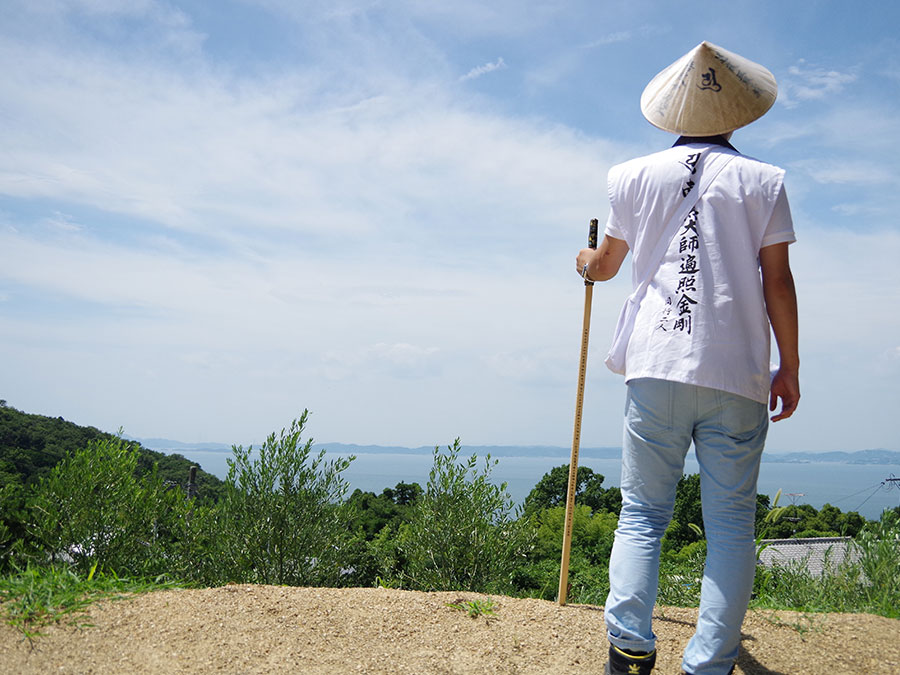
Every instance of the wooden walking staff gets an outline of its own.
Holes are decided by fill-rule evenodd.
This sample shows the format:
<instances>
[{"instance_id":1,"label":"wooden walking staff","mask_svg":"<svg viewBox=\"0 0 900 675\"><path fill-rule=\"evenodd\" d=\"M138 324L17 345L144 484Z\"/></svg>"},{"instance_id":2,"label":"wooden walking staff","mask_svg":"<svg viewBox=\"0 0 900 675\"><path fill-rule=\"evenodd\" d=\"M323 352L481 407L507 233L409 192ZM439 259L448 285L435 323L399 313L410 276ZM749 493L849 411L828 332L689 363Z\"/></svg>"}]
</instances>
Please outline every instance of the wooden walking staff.
<instances>
[{"instance_id":1,"label":"wooden walking staff","mask_svg":"<svg viewBox=\"0 0 900 675\"><path fill-rule=\"evenodd\" d=\"M585 280L585 294L581 349L573 437L569 471L565 521L562 546L562 553L558 597L559 605L565 605L568 591L568 572L574 515L575 495L577 484L578 452L579 454L584 389L588 351L593 286L593 282ZM598 219L591 219L590 224L588 246L593 249L597 249L598 233Z\"/></svg>"}]
</instances>

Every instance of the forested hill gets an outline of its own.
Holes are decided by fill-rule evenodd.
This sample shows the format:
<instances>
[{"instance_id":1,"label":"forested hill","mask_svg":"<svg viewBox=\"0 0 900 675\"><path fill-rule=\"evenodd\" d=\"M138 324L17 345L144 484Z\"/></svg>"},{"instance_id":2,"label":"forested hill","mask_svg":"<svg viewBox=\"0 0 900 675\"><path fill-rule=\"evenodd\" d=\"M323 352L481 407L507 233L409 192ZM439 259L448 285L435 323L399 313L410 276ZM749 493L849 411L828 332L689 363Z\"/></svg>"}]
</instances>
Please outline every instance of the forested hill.
<instances>
[{"instance_id":1,"label":"forested hill","mask_svg":"<svg viewBox=\"0 0 900 675\"><path fill-rule=\"evenodd\" d=\"M86 447L92 442L115 436L92 427L84 427L65 420L61 417L50 417L22 412L10 406L4 401L0 401L0 489L7 485L23 486L34 482L47 473L67 454ZM160 478L183 486L187 483L191 466L196 464L177 454L166 454L148 449L135 442L138 452L138 472L142 474L150 471L154 463L158 464ZM223 483L219 478L200 469L197 473L198 496L216 500L223 490Z\"/></svg>"}]
</instances>

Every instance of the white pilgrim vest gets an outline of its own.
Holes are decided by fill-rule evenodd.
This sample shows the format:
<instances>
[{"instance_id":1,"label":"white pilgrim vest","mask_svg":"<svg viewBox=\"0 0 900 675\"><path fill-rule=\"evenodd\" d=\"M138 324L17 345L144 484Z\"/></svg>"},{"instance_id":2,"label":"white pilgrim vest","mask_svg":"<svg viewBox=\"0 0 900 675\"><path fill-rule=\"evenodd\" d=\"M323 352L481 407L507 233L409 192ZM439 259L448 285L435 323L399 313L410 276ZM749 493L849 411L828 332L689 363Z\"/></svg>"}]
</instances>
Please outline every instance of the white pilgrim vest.
<instances>
[{"instance_id":1,"label":"white pilgrim vest","mask_svg":"<svg viewBox=\"0 0 900 675\"><path fill-rule=\"evenodd\" d=\"M641 302L627 346L625 380L648 377L688 383L722 390L767 403L770 384L770 327L764 304L758 258L759 250L768 245L795 241L790 210L783 187L783 170L714 144L690 143L624 163L610 169L608 186L611 208L605 234L626 241L632 251L633 285L641 282L634 270L641 270L686 192L694 187L693 177L698 154L725 152L736 155L701 196L676 233Z\"/></svg>"}]
</instances>

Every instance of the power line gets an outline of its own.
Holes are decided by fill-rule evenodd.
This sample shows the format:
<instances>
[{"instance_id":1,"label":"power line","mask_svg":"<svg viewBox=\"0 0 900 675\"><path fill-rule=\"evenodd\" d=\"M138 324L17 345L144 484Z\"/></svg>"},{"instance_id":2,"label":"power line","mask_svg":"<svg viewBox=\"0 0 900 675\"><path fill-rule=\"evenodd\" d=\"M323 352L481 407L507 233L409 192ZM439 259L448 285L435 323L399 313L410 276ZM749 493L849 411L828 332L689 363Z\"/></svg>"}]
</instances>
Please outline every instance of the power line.
<instances>
[{"instance_id":1,"label":"power line","mask_svg":"<svg viewBox=\"0 0 900 675\"><path fill-rule=\"evenodd\" d=\"M857 511L873 496L882 488L890 489L892 487L896 487L900 488L900 479L891 474L890 476L879 483L869 495L855 510Z\"/></svg>"},{"instance_id":2,"label":"power line","mask_svg":"<svg viewBox=\"0 0 900 675\"><path fill-rule=\"evenodd\" d=\"M877 490L883 486L884 486L884 481L868 486L850 495L845 496L835 500L834 504L854 497L858 495L873 489Z\"/></svg>"},{"instance_id":3,"label":"power line","mask_svg":"<svg viewBox=\"0 0 900 675\"><path fill-rule=\"evenodd\" d=\"M875 487L875 488L868 497L853 510L858 512L860 508L880 490L884 484L881 483Z\"/></svg>"}]
</instances>

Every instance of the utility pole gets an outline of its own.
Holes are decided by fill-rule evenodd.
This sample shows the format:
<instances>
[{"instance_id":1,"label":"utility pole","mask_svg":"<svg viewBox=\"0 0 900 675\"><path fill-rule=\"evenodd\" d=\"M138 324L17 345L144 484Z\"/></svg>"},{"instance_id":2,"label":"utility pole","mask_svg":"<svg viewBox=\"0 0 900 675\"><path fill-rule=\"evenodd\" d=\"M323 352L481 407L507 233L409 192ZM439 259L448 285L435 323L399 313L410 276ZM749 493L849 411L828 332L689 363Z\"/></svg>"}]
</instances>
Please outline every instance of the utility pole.
<instances>
[{"instance_id":1,"label":"utility pole","mask_svg":"<svg viewBox=\"0 0 900 675\"><path fill-rule=\"evenodd\" d=\"M791 498L792 508L792 513L796 513L796 502L799 497L805 496L805 493L787 493L786 497L787 496ZM784 516L784 520L794 523L794 528L791 535L796 534L796 524L802 520L799 516L794 515L785 517Z\"/></svg>"},{"instance_id":2,"label":"utility pole","mask_svg":"<svg viewBox=\"0 0 900 675\"><path fill-rule=\"evenodd\" d=\"M187 498L192 499L197 496L198 491L197 487L196 478L198 467L196 466L191 466L189 470L189 476L187 488Z\"/></svg>"},{"instance_id":3,"label":"utility pole","mask_svg":"<svg viewBox=\"0 0 900 675\"><path fill-rule=\"evenodd\" d=\"M886 485L890 488L891 487L896 487L900 488L900 478L895 477L893 474L891 476L885 479L882 483L882 485Z\"/></svg>"}]
</instances>

